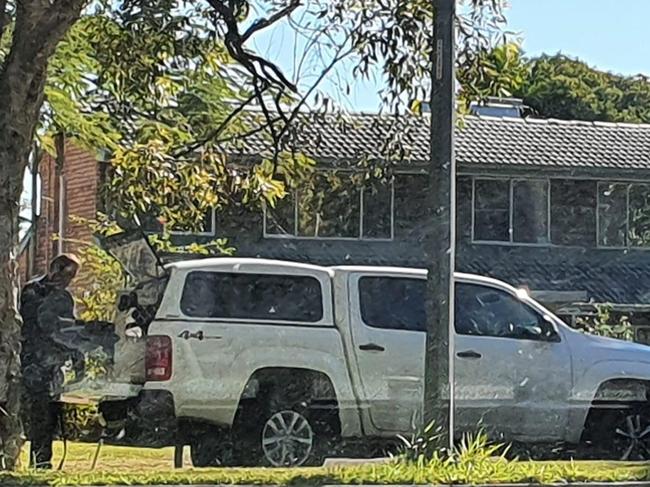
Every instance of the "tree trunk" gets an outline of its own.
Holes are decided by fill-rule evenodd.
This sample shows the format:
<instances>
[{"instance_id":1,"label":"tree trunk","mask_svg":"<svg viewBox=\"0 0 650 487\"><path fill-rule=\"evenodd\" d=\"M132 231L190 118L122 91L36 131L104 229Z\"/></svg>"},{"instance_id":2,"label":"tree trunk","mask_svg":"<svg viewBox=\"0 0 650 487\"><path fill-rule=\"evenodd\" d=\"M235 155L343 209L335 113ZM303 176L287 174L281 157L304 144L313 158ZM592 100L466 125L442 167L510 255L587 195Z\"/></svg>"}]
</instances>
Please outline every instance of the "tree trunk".
<instances>
[{"instance_id":1,"label":"tree trunk","mask_svg":"<svg viewBox=\"0 0 650 487\"><path fill-rule=\"evenodd\" d=\"M0 287L0 403L3 409L0 413L0 445L2 449L0 460L0 468L13 470L22 446L22 431L19 413L20 409L20 333L21 323L16 308L18 283L17 266L14 253L17 247L17 234L21 177L14 176L19 173L20 164L9 165L7 160L0 159L0 181L11 181L10 185L4 184L0 186L0 266L1 270ZM13 166L14 174L6 174L8 168Z\"/></svg>"},{"instance_id":2,"label":"tree trunk","mask_svg":"<svg viewBox=\"0 0 650 487\"><path fill-rule=\"evenodd\" d=\"M11 469L16 467L23 441L20 417L20 359L21 321L17 311L18 281L16 255L19 220L19 200L22 189L23 174L31 151L35 130L40 118L48 61L59 41L79 16L84 2L79 0L60 0L53 2L42 0L24 0L17 2L12 42L9 53L0 67L0 341L0 403L3 409L0 413L0 468Z\"/></svg>"},{"instance_id":3,"label":"tree trunk","mask_svg":"<svg viewBox=\"0 0 650 487\"><path fill-rule=\"evenodd\" d=\"M17 259L17 252L19 220L19 201L22 190L23 174L28 160L42 99L45 72L42 68L40 75L30 76L31 85L25 96L15 100L10 96L17 80L0 79L0 268L2 272L0 276L0 401L4 410L0 416L0 445L2 449L0 467L7 469L15 468L23 441L20 417L20 359L21 321L17 309L18 288ZM4 74L8 75L12 72L7 68ZM27 76L23 72L22 81Z\"/></svg>"}]
</instances>

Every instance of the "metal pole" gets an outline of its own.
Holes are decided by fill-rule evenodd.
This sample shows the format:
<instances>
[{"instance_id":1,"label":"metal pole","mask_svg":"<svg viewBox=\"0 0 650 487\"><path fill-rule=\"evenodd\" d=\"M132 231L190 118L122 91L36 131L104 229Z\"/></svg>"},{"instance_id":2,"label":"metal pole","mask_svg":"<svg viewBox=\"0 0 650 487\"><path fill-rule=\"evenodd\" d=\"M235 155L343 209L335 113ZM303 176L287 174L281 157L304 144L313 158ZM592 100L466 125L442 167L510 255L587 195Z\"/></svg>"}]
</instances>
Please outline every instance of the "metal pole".
<instances>
[{"instance_id":1,"label":"metal pole","mask_svg":"<svg viewBox=\"0 0 650 487\"><path fill-rule=\"evenodd\" d=\"M428 323L425 368L425 388L424 417L427 425L434 422L440 433L439 445L453 449L453 430L454 391L453 376L454 353L453 332L454 298L453 277L455 258L455 180L454 135L455 95L455 35L454 30L455 0L432 0L435 14L432 58L431 125L431 162L429 170L430 183L427 198L428 235L425 253L429 269L427 309Z\"/></svg>"}]
</instances>

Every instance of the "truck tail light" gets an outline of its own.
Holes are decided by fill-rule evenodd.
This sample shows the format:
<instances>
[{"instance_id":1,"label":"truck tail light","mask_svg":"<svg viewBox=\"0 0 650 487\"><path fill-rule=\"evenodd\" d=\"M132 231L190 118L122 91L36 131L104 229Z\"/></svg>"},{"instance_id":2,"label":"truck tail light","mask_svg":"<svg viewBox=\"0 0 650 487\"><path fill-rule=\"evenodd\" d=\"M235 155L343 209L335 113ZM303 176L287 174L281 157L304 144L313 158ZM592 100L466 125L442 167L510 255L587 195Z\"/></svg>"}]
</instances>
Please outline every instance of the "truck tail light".
<instances>
[{"instance_id":1,"label":"truck tail light","mask_svg":"<svg viewBox=\"0 0 650 487\"><path fill-rule=\"evenodd\" d=\"M170 336L156 335L147 337L146 345L145 364L145 375L146 381L166 381L171 378L172 370L172 344Z\"/></svg>"}]
</instances>

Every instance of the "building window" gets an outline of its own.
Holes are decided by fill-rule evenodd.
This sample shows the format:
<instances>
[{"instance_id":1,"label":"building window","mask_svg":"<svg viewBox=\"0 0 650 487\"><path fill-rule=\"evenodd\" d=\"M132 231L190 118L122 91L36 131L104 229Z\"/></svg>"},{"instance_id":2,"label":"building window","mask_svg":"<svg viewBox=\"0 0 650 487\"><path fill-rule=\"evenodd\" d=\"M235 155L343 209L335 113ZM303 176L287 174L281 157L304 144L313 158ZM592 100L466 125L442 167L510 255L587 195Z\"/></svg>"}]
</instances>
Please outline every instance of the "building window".
<instances>
[{"instance_id":1,"label":"building window","mask_svg":"<svg viewBox=\"0 0 650 487\"><path fill-rule=\"evenodd\" d=\"M512 183L512 206L513 216L512 221L513 229L512 234L514 242L522 243L545 244L549 243L549 184L547 180L516 180Z\"/></svg>"},{"instance_id":2,"label":"building window","mask_svg":"<svg viewBox=\"0 0 650 487\"><path fill-rule=\"evenodd\" d=\"M484 179L474 178L474 205L473 240L481 242L503 242L527 244L549 244L549 184L547 180L524 180Z\"/></svg>"},{"instance_id":3,"label":"building window","mask_svg":"<svg viewBox=\"0 0 650 487\"><path fill-rule=\"evenodd\" d=\"M268 208L265 212L264 219L265 233L271 235L294 235L296 226L296 197L295 193L288 193L282 200L278 200L274 208Z\"/></svg>"},{"instance_id":4,"label":"building window","mask_svg":"<svg viewBox=\"0 0 650 487\"><path fill-rule=\"evenodd\" d=\"M605 247L622 247L626 246L627 221L627 207L628 185L624 183L601 183L598 184L598 245Z\"/></svg>"},{"instance_id":5,"label":"building window","mask_svg":"<svg viewBox=\"0 0 650 487\"><path fill-rule=\"evenodd\" d=\"M361 173L343 172L317 172L310 185L301 188L279 201L274 208L267 207L264 213L264 236L327 239L337 239L389 240L393 238L393 226L394 198L393 181L373 180L364 180Z\"/></svg>"},{"instance_id":6,"label":"building window","mask_svg":"<svg viewBox=\"0 0 650 487\"><path fill-rule=\"evenodd\" d=\"M164 226L159 219L159 217L152 212L144 214L137 215L140 222L141 229L146 233L151 234L163 233Z\"/></svg>"},{"instance_id":7,"label":"building window","mask_svg":"<svg viewBox=\"0 0 650 487\"><path fill-rule=\"evenodd\" d=\"M650 247L650 185L638 183L600 182L598 186L598 245L602 247Z\"/></svg>"},{"instance_id":8,"label":"building window","mask_svg":"<svg viewBox=\"0 0 650 487\"><path fill-rule=\"evenodd\" d=\"M216 227L216 213L213 208L206 213L202 222L198 229L192 229L188 226L176 225L172 227L164 224L160 220L153 212L139 216L142 229L145 233L156 234L162 233L166 228L173 235L215 235Z\"/></svg>"},{"instance_id":9,"label":"building window","mask_svg":"<svg viewBox=\"0 0 650 487\"><path fill-rule=\"evenodd\" d=\"M203 220L198 228L193 229L179 225L176 225L170 228L170 233L173 235L207 235L211 236L215 235L216 228L216 213L214 209L210 209L205 213Z\"/></svg>"},{"instance_id":10,"label":"building window","mask_svg":"<svg viewBox=\"0 0 650 487\"><path fill-rule=\"evenodd\" d=\"M650 184L632 184L629 186L628 205L628 245L635 247L650 247Z\"/></svg>"},{"instance_id":11,"label":"building window","mask_svg":"<svg viewBox=\"0 0 650 487\"><path fill-rule=\"evenodd\" d=\"M360 237L361 207L361 188L356 180L354 174L338 174L334 172L324 172L315 174L311 185L297 190L297 236L317 238L356 238Z\"/></svg>"},{"instance_id":12,"label":"building window","mask_svg":"<svg viewBox=\"0 0 650 487\"><path fill-rule=\"evenodd\" d=\"M596 242L596 215L597 185L596 181L567 180L553 179L551 183L551 240L554 245L594 246Z\"/></svg>"},{"instance_id":13,"label":"building window","mask_svg":"<svg viewBox=\"0 0 650 487\"><path fill-rule=\"evenodd\" d=\"M483 241L493 241L508 242L511 240L510 233L510 181L506 180L475 180L474 199L474 240Z\"/></svg>"},{"instance_id":14,"label":"building window","mask_svg":"<svg viewBox=\"0 0 650 487\"><path fill-rule=\"evenodd\" d=\"M361 238L366 239L391 239L393 231L393 184L375 180L370 180L364 184L361 195L362 207L361 215L362 219L362 233Z\"/></svg>"},{"instance_id":15,"label":"building window","mask_svg":"<svg viewBox=\"0 0 650 487\"><path fill-rule=\"evenodd\" d=\"M422 222L426 221L427 216L427 199L429 184L429 180L427 174L396 174L394 182L394 233L402 239L418 239L427 232Z\"/></svg>"}]
</instances>

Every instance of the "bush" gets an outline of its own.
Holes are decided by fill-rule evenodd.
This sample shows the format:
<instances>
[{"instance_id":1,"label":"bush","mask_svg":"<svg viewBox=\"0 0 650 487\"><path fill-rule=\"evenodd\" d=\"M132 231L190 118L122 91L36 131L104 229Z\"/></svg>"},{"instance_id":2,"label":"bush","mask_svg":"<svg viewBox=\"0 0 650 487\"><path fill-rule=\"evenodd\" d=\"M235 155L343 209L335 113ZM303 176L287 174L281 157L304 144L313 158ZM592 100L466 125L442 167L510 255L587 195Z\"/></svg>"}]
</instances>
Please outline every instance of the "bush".
<instances>
[{"instance_id":1,"label":"bush","mask_svg":"<svg viewBox=\"0 0 650 487\"><path fill-rule=\"evenodd\" d=\"M577 324L580 329L586 332L594 335L630 341L634 340L634 330L627 316L622 316L615 320L611 315L611 307L604 305L598 305L596 311L596 316L585 318L582 317L577 319Z\"/></svg>"},{"instance_id":2,"label":"bush","mask_svg":"<svg viewBox=\"0 0 650 487\"><path fill-rule=\"evenodd\" d=\"M100 424L98 410L96 405L63 404L63 411L64 431L61 432L66 439L74 441L95 442L100 439L102 432L102 425Z\"/></svg>"}]
</instances>

